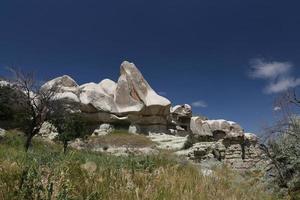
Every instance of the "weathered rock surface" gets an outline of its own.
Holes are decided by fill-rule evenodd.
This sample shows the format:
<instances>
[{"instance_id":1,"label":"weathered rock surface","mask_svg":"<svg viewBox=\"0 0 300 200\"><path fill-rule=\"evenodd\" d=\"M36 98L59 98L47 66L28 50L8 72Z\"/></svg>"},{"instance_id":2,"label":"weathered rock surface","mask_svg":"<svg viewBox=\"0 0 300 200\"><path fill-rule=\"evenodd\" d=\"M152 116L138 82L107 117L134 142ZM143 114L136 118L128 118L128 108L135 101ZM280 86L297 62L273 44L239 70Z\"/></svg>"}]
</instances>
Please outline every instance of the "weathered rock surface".
<instances>
[{"instance_id":1,"label":"weathered rock surface","mask_svg":"<svg viewBox=\"0 0 300 200\"><path fill-rule=\"evenodd\" d=\"M129 125L132 124L142 127L138 129L143 133L147 133L154 130L153 126L159 127L163 127L163 130L157 130L160 132L165 131L167 126L167 118L169 114L171 104L169 100L157 94L151 87L134 64L124 61L121 65L120 72L120 76L117 83L111 80L105 79L98 84L94 83L89 83L79 86L70 76L64 76L56 78L44 84L41 88L50 89L59 85L59 91L55 98L63 101L71 105L70 108L72 108L76 111L79 109L85 119L96 124L109 123L121 123Z\"/></svg>"},{"instance_id":2,"label":"weathered rock surface","mask_svg":"<svg viewBox=\"0 0 300 200\"><path fill-rule=\"evenodd\" d=\"M169 109L171 104L169 100L159 95L155 92L144 78L140 72L133 63L125 61L121 65L121 74L117 86L115 96L115 101L118 106L119 113L134 112L141 112L145 115L169 115Z\"/></svg>"},{"instance_id":3,"label":"weathered rock surface","mask_svg":"<svg viewBox=\"0 0 300 200\"><path fill-rule=\"evenodd\" d=\"M92 135L93 136L101 136L106 135L111 133L115 130L113 126L109 124L101 124L98 129L94 130L94 131Z\"/></svg>"},{"instance_id":4,"label":"weathered rock surface","mask_svg":"<svg viewBox=\"0 0 300 200\"><path fill-rule=\"evenodd\" d=\"M192 132L189 136L189 140L191 147L188 149L177 152L177 154L181 155L185 155L187 158L196 162L201 162L206 161L212 159L216 159L236 169L248 169L255 165L259 160L263 153L259 147L258 138L254 134L250 133L244 133L243 129L236 123L231 121L221 120L205 120L198 117L192 117L191 122L191 130Z\"/></svg>"},{"instance_id":5,"label":"weathered rock surface","mask_svg":"<svg viewBox=\"0 0 300 200\"><path fill-rule=\"evenodd\" d=\"M111 113L115 113L117 110L114 100L114 95L116 87L116 83L111 80L107 79L105 79L98 84L94 83L88 83L81 86L80 87L80 96L81 108L82 112L90 113L105 112Z\"/></svg>"},{"instance_id":6,"label":"weathered rock surface","mask_svg":"<svg viewBox=\"0 0 300 200\"><path fill-rule=\"evenodd\" d=\"M44 122L42 125L42 126L39 132L38 136L42 137L46 139L53 140L57 138L59 133L58 132L56 127L50 123L48 122Z\"/></svg>"},{"instance_id":7,"label":"weathered rock surface","mask_svg":"<svg viewBox=\"0 0 300 200\"><path fill-rule=\"evenodd\" d=\"M180 117L182 117L191 118L192 116L192 109L190 105L186 104L182 105L177 105L173 107L171 107L170 112L172 115L176 115Z\"/></svg>"},{"instance_id":8,"label":"weathered rock surface","mask_svg":"<svg viewBox=\"0 0 300 200\"><path fill-rule=\"evenodd\" d=\"M150 139L158 144L157 147L161 149L174 150L181 150L184 146L184 145L187 140L187 136L185 137L169 135L170 134L157 134L153 133L148 136Z\"/></svg>"},{"instance_id":9,"label":"weathered rock surface","mask_svg":"<svg viewBox=\"0 0 300 200\"><path fill-rule=\"evenodd\" d=\"M229 139L235 140L238 139L243 140L244 134L244 132L240 125L234 122L221 119L222 120L204 120L199 117L192 117L191 122L191 130L193 135L200 140L208 140Z\"/></svg>"},{"instance_id":10,"label":"weathered rock surface","mask_svg":"<svg viewBox=\"0 0 300 200\"><path fill-rule=\"evenodd\" d=\"M173 107L171 107L170 112L170 116L169 129L170 133L174 135L185 136L189 134L191 129L190 128L192 113L192 109L190 105L186 104L182 105L177 105Z\"/></svg>"},{"instance_id":11,"label":"weathered rock surface","mask_svg":"<svg viewBox=\"0 0 300 200\"><path fill-rule=\"evenodd\" d=\"M201 119L203 118L197 117L192 117L191 120L190 126L192 133L194 136L195 137L202 137L200 138L209 137L213 137L213 134L210 128L209 124L203 122L205 121Z\"/></svg>"}]
</instances>

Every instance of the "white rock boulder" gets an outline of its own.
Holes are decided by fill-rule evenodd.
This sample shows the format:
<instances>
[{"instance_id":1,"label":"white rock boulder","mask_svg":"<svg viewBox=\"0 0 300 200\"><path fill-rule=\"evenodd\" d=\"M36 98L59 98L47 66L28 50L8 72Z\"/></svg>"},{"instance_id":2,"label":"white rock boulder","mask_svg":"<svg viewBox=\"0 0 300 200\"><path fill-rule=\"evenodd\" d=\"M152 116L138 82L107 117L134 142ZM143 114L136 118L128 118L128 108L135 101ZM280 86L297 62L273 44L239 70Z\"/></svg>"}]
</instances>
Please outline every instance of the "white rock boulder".
<instances>
[{"instance_id":1,"label":"white rock boulder","mask_svg":"<svg viewBox=\"0 0 300 200\"><path fill-rule=\"evenodd\" d=\"M79 87L77 83L69 76L65 75L56 78L47 82L41 87L43 91L44 90L54 90L58 93L53 97L55 100L59 100L71 105L79 105L80 102L79 97Z\"/></svg>"},{"instance_id":2,"label":"white rock boulder","mask_svg":"<svg viewBox=\"0 0 300 200\"><path fill-rule=\"evenodd\" d=\"M244 135L244 132L240 125L234 122L221 119L217 120L203 120L202 118L198 117L192 117L191 122L191 130L194 135L199 136L203 136L214 137L215 140L224 139L243 139Z\"/></svg>"},{"instance_id":3,"label":"white rock boulder","mask_svg":"<svg viewBox=\"0 0 300 200\"><path fill-rule=\"evenodd\" d=\"M91 135L94 136L103 136L111 133L115 130L113 126L114 125L106 124L101 124L98 129L94 130L93 134Z\"/></svg>"},{"instance_id":4,"label":"white rock boulder","mask_svg":"<svg viewBox=\"0 0 300 200\"><path fill-rule=\"evenodd\" d=\"M107 79L102 80L99 84L93 83L88 83L80 86L80 94L81 110L84 112L107 112L114 113L117 111L116 106L114 100L114 95L116 88L116 84L114 81Z\"/></svg>"},{"instance_id":5,"label":"white rock boulder","mask_svg":"<svg viewBox=\"0 0 300 200\"><path fill-rule=\"evenodd\" d=\"M42 126L39 132L38 136L40 136L47 139L52 140L56 139L57 138L59 134L56 127L52 124L48 122L44 122L42 125Z\"/></svg>"},{"instance_id":6,"label":"white rock boulder","mask_svg":"<svg viewBox=\"0 0 300 200\"><path fill-rule=\"evenodd\" d=\"M177 105L173 107L171 107L170 112L171 114L180 116L181 117L192 117L192 110L191 106L187 104L182 104L184 105Z\"/></svg>"},{"instance_id":7,"label":"white rock boulder","mask_svg":"<svg viewBox=\"0 0 300 200\"><path fill-rule=\"evenodd\" d=\"M136 67L133 63L125 61L121 65L120 73L121 73L120 77L117 84L115 96L115 100L119 113L134 112L142 112L149 115L168 115L171 103L169 100L159 95L155 92L144 78L141 73Z\"/></svg>"},{"instance_id":8,"label":"white rock boulder","mask_svg":"<svg viewBox=\"0 0 300 200\"><path fill-rule=\"evenodd\" d=\"M245 140L251 143L257 143L259 139L258 138L255 134L251 133L244 133Z\"/></svg>"},{"instance_id":9,"label":"white rock boulder","mask_svg":"<svg viewBox=\"0 0 300 200\"><path fill-rule=\"evenodd\" d=\"M211 130L210 125L204 121L201 117L192 117L191 119L190 128L193 134L202 137L200 136L207 137L205 136L212 137L213 135L213 134Z\"/></svg>"}]
</instances>

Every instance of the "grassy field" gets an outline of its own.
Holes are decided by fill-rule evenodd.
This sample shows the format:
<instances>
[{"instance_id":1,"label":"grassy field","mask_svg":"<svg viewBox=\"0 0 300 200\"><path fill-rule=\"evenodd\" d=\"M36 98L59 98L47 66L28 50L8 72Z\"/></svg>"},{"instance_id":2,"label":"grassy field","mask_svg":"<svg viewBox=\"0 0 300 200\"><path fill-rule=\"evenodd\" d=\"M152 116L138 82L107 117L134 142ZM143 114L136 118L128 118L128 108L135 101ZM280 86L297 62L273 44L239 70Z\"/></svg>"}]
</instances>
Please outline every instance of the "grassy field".
<instances>
[{"instance_id":1,"label":"grassy field","mask_svg":"<svg viewBox=\"0 0 300 200\"><path fill-rule=\"evenodd\" d=\"M33 148L26 154L23 149L24 138L14 133L10 132L5 139L0 141L0 200L6 200L11 199L20 200L43 199L48 200L52 199L65 200L69 199L88 200L108 199L125 200L163 199L170 200L191 200L195 199L200 200L244 200L276 199L275 197L265 193L255 178L248 179L247 177L237 178L241 176L225 168L219 169L211 176L203 176L198 168L186 162L180 160L168 152L164 152L155 156L140 156L118 157L84 151L69 150L67 154L62 154L62 149L60 145L43 142L35 139L33 144ZM121 140L125 139L121 136Z\"/></svg>"}]
</instances>

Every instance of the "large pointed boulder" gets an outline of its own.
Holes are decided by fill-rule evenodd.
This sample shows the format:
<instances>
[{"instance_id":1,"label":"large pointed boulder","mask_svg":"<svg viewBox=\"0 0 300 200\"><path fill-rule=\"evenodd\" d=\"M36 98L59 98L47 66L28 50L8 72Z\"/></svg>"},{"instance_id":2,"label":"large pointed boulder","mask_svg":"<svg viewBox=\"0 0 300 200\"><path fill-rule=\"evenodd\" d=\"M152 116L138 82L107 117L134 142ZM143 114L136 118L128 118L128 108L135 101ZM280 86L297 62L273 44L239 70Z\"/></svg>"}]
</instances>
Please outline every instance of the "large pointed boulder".
<instances>
[{"instance_id":1,"label":"large pointed boulder","mask_svg":"<svg viewBox=\"0 0 300 200\"><path fill-rule=\"evenodd\" d=\"M134 64L124 61L121 65L120 73L121 73L120 77L118 81L115 96L115 101L118 108L119 113L134 112L142 112L143 115L168 115L171 102L167 99L159 95L154 91Z\"/></svg>"}]
</instances>

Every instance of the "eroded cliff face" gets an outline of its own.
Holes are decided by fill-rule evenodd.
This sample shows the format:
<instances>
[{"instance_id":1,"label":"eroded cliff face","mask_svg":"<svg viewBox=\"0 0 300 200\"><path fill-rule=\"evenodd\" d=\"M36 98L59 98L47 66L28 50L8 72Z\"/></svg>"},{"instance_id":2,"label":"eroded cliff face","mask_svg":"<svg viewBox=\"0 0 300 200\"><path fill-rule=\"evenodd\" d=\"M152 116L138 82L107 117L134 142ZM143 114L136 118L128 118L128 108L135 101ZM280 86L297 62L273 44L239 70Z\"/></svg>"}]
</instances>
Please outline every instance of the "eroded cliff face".
<instances>
[{"instance_id":1,"label":"eroded cliff face","mask_svg":"<svg viewBox=\"0 0 300 200\"><path fill-rule=\"evenodd\" d=\"M107 79L105 79L99 83L87 83L80 86L69 76L65 76L59 77L48 82L42 87L47 90L56 85L61 87L55 99L63 101L68 105L68 108L76 112L80 112L85 119L99 127L94 131L93 135L99 135L108 134L112 131L106 131L105 127L115 128L120 125L126 128L131 133L135 133L148 134L153 140L163 143L158 148L168 148L172 146L176 146L177 154L182 155L195 162L201 162L212 159L225 163L236 169L248 169L255 165L259 161L262 156L262 152L259 147L258 138L253 134L244 132L243 128L235 122L224 120L209 120L204 117L193 117L192 112L192 108L189 104L178 105L171 108L171 102L167 99L159 95L154 91L134 64L125 61L121 64L120 71L120 76L117 82ZM170 146L164 139L160 139L160 133L162 137L171 139ZM185 150L180 150L185 147Z\"/></svg>"}]
</instances>

